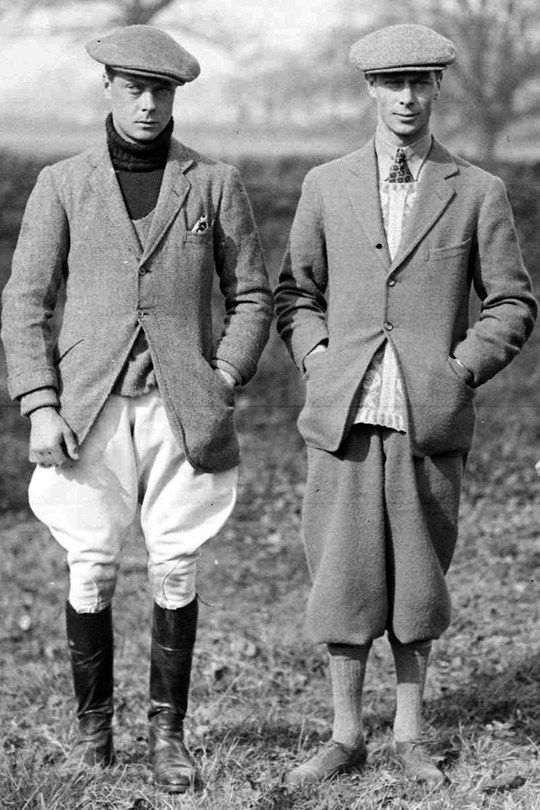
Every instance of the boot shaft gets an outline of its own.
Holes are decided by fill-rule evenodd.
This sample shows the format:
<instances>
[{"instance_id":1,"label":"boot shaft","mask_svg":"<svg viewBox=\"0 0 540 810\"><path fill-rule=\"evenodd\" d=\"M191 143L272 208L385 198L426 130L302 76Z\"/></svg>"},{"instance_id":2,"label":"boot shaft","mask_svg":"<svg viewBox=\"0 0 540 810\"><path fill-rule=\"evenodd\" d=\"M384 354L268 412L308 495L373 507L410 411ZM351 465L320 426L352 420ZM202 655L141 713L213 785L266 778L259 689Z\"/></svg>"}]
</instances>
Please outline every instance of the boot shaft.
<instances>
[{"instance_id":1,"label":"boot shaft","mask_svg":"<svg viewBox=\"0 0 540 810\"><path fill-rule=\"evenodd\" d=\"M185 607L174 610L168 610L154 603L151 650L150 685L150 707L148 715L153 724L181 731L187 709L193 652L196 636L198 612L198 603L196 598Z\"/></svg>"},{"instance_id":2,"label":"boot shaft","mask_svg":"<svg viewBox=\"0 0 540 810\"><path fill-rule=\"evenodd\" d=\"M80 721L87 715L94 714L109 718L113 711L113 661L114 649L111 606L98 613L77 613L68 601L66 607L66 630L71 659L74 690L77 703L77 715Z\"/></svg>"}]
</instances>

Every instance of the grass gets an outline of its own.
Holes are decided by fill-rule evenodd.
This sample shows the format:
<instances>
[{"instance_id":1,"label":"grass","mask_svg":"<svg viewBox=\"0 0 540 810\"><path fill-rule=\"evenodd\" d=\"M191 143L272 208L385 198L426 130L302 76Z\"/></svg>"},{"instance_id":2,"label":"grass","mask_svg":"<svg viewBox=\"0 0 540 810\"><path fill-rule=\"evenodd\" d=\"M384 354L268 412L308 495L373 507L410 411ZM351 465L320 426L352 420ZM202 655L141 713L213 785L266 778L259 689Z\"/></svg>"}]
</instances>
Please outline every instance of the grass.
<instances>
[{"instance_id":1,"label":"grass","mask_svg":"<svg viewBox=\"0 0 540 810\"><path fill-rule=\"evenodd\" d=\"M0 604L3 620L0 630L0 807L4 810L224 810L375 810L469 810L540 810L539 596L540 542L538 535L540 481L533 468L540 454L540 374L537 363L540 340L537 334L519 358L480 392L478 430L465 478L459 547L448 578L455 608L451 628L434 648L426 696L426 717L448 782L435 793L405 783L387 756L393 712L393 668L386 640L377 640L368 665L365 706L370 761L364 771L309 790L288 791L283 775L330 734L331 708L324 650L306 643L301 630L309 583L299 536L301 502L305 477L305 452L293 421L303 393L283 348L274 336L256 380L238 396L238 419L243 455L240 501L227 527L204 547L200 568L201 617L187 732L201 768L203 787L179 799L155 792L146 760L146 713L150 612L144 549L136 529L126 544L115 607L116 647L116 742L119 764L102 774L65 775L61 766L74 734L72 690L62 621L67 581L63 552L26 510L24 495L30 468L25 461L27 427L4 397L0 411L2 468L0 543L3 552ZM260 220L274 277L290 217L292 199L277 198L270 218ZM534 231L527 246L530 257L539 253Z\"/></svg>"},{"instance_id":2,"label":"grass","mask_svg":"<svg viewBox=\"0 0 540 810\"><path fill-rule=\"evenodd\" d=\"M282 782L287 769L328 736L331 712L324 651L306 644L302 636L302 614L309 585L298 534L304 475L304 453L288 408L258 406L241 394L238 414L244 454L241 498L231 523L204 550L200 568L201 624L194 670L188 733L201 767L204 788L179 800L154 791L145 757L150 601L146 591L144 550L136 531L127 543L116 603L116 734L118 765L105 774L66 777L60 767L73 735L73 705L63 631L66 574L62 554L41 526L25 514L5 516L0 540L4 553L4 578L0 597L5 618L3 640L0 793L3 809L164 810L168 808L348 809L389 808L488 808L504 810L540 808L540 776L538 771L540 658L537 645L540 545L538 535L538 481L533 472L538 437L538 374L534 366L538 341L481 394L479 429L466 479L459 549L449 577L454 601L454 620L448 633L435 645L426 698L426 715L449 782L433 794L406 784L389 761L385 748L390 739L393 704L393 670L385 640L377 641L370 659L366 688L366 721L370 758L366 771L311 790L289 792Z\"/></svg>"}]
</instances>

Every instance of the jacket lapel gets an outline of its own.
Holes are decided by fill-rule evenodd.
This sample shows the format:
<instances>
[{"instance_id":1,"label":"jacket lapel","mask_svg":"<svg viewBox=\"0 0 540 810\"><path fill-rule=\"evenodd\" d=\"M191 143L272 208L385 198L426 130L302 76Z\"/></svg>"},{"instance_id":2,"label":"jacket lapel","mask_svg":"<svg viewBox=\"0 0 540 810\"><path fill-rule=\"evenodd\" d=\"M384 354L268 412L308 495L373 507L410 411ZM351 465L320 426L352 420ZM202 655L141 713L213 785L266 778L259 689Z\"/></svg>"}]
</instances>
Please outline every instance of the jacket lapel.
<instances>
[{"instance_id":1,"label":"jacket lapel","mask_svg":"<svg viewBox=\"0 0 540 810\"><path fill-rule=\"evenodd\" d=\"M378 174L374 143L373 139L360 150L351 155L346 164L346 185L351 204L367 237L373 253L381 263L386 271L390 265L390 260L380 204ZM376 245L383 245L378 249Z\"/></svg>"},{"instance_id":2,"label":"jacket lapel","mask_svg":"<svg viewBox=\"0 0 540 810\"><path fill-rule=\"evenodd\" d=\"M183 205L191 185L184 173L188 167L194 163L193 159L187 151L177 141L171 141L171 146L167 163L165 169L158 199L141 261L142 264L152 255L169 227Z\"/></svg>"},{"instance_id":3,"label":"jacket lapel","mask_svg":"<svg viewBox=\"0 0 540 810\"><path fill-rule=\"evenodd\" d=\"M427 158L421 174L420 185L417 198L415 202L409 219L402 235L398 249L391 266L391 272L395 271L406 259L442 214L455 194L454 188L447 182L447 178L456 174L458 170L454 160L449 152L434 139L432 148Z\"/></svg>"},{"instance_id":4,"label":"jacket lapel","mask_svg":"<svg viewBox=\"0 0 540 810\"><path fill-rule=\"evenodd\" d=\"M90 182L95 192L101 198L103 206L120 238L139 259L141 250L138 238L128 214L109 154L108 147L104 148L94 154L93 161L95 168L90 177Z\"/></svg>"}]
</instances>

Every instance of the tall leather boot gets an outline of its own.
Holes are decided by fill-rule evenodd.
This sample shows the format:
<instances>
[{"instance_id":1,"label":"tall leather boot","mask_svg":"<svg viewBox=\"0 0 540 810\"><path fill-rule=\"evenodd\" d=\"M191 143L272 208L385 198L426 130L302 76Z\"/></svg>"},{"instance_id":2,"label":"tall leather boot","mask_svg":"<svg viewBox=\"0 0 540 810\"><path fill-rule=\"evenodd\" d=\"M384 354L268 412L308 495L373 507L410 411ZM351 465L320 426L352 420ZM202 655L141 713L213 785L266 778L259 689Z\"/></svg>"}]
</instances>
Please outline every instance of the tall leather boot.
<instances>
[{"instance_id":1,"label":"tall leather boot","mask_svg":"<svg viewBox=\"0 0 540 810\"><path fill-rule=\"evenodd\" d=\"M112 611L110 606L98 613L78 613L67 601L66 606L66 628L71 661L74 689L77 702L77 714L79 725L78 739L68 759L68 765L76 769L82 766L92 766L107 767L114 763L114 755L112 729L113 701L113 640Z\"/></svg>"},{"instance_id":2,"label":"tall leather boot","mask_svg":"<svg viewBox=\"0 0 540 810\"><path fill-rule=\"evenodd\" d=\"M183 723L187 709L192 658L196 635L198 608L197 597L191 603L179 609L167 610L154 603L151 652L149 727L149 757L153 768L155 785L171 793L183 793L194 783L196 775L196 764L183 739Z\"/></svg>"}]
</instances>

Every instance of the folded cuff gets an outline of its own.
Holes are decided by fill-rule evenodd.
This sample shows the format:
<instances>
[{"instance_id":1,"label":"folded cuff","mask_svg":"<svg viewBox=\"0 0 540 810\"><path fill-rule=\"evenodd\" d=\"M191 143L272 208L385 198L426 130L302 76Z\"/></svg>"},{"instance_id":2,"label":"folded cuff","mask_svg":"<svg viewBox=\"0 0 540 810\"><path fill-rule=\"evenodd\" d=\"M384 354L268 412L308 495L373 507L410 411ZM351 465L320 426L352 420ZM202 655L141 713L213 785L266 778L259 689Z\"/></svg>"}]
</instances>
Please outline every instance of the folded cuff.
<instances>
[{"instance_id":1,"label":"folded cuff","mask_svg":"<svg viewBox=\"0 0 540 810\"><path fill-rule=\"evenodd\" d=\"M30 392L20 397L20 411L22 416L28 416L34 411L44 407L58 407L59 401L57 393L55 389L50 387L43 387Z\"/></svg>"}]
</instances>

